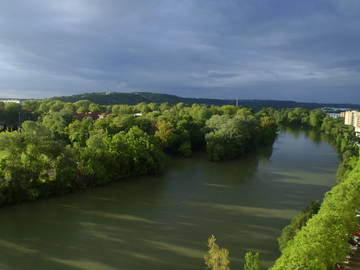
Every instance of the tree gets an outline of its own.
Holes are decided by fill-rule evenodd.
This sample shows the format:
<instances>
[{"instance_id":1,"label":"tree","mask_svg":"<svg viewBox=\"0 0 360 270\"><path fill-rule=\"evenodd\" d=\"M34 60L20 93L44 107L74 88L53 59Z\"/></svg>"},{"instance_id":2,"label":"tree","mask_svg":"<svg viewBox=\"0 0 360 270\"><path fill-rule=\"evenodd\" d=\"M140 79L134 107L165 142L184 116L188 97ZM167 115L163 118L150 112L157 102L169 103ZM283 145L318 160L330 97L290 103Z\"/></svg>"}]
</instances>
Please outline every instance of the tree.
<instances>
[{"instance_id":1,"label":"tree","mask_svg":"<svg viewBox=\"0 0 360 270\"><path fill-rule=\"evenodd\" d=\"M245 254L245 259L244 270L260 270L259 256L259 252L254 253L251 251L250 251Z\"/></svg>"},{"instance_id":2,"label":"tree","mask_svg":"<svg viewBox=\"0 0 360 270\"><path fill-rule=\"evenodd\" d=\"M0 134L0 147L2 150L0 154L0 203L11 203L26 200L31 200L36 199L41 196L46 196L50 193L54 193L53 187L53 183L59 180L58 176L65 172L64 162L73 168L75 164L69 165L71 158L69 153L65 153L65 149L64 144L55 140L50 136L51 132L47 128L36 122L29 121L25 121L22 126L21 131L7 132ZM61 179L63 183L69 179ZM65 175L69 175L69 170Z\"/></svg>"},{"instance_id":3,"label":"tree","mask_svg":"<svg viewBox=\"0 0 360 270\"><path fill-rule=\"evenodd\" d=\"M277 130L278 130L278 126L275 121L274 119L269 116L264 116L260 117L260 129L259 133L260 135L260 139L261 143L269 145L267 144L269 144L273 143L275 139Z\"/></svg>"},{"instance_id":4,"label":"tree","mask_svg":"<svg viewBox=\"0 0 360 270\"><path fill-rule=\"evenodd\" d=\"M85 146L86 142L90 135L90 130L92 129L93 125L93 119L87 117L81 120L76 120L70 124L69 125L65 130L68 135L71 142L80 144L81 146Z\"/></svg>"},{"instance_id":5,"label":"tree","mask_svg":"<svg viewBox=\"0 0 360 270\"><path fill-rule=\"evenodd\" d=\"M326 115L322 110L318 109L310 111L309 118L309 122L310 126L314 127L315 128L320 128L323 120Z\"/></svg>"},{"instance_id":6,"label":"tree","mask_svg":"<svg viewBox=\"0 0 360 270\"><path fill-rule=\"evenodd\" d=\"M192 152L191 135L192 127L190 119L187 119L187 115L178 115L175 111L174 114L166 114L160 117L157 121L156 125L157 131L156 129L155 135L159 140L164 150L170 153L183 155L184 156L190 156Z\"/></svg>"},{"instance_id":7,"label":"tree","mask_svg":"<svg viewBox=\"0 0 360 270\"><path fill-rule=\"evenodd\" d=\"M257 132L258 128L258 121L252 116L242 114L237 116L221 115L213 115L206 123L206 127L209 131L205 136L207 150L210 160L217 161L236 158L242 155L251 149L254 145L258 136Z\"/></svg>"},{"instance_id":8,"label":"tree","mask_svg":"<svg viewBox=\"0 0 360 270\"><path fill-rule=\"evenodd\" d=\"M84 176L82 180L81 185L88 185L92 186L98 184L102 184L110 181L115 174L115 172L113 169L114 164L112 156L110 150L109 152L110 138L101 131L93 134L87 139L85 147L79 148L80 156L79 168L83 176Z\"/></svg>"},{"instance_id":9,"label":"tree","mask_svg":"<svg viewBox=\"0 0 360 270\"><path fill-rule=\"evenodd\" d=\"M169 145L170 138L174 132L174 128L172 124L167 121L162 120L157 122L157 130L155 134L155 136L159 138L160 141L164 148L168 147Z\"/></svg>"},{"instance_id":10,"label":"tree","mask_svg":"<svg viewBox=\"0 0 360 270\"><path fill-rule=\"evenodd\" d=\"M75 107L73 103L66 103L64 106L63 110L69 113L73 114L75 111Z\"/></svg>"},{"instance_id":11,"label":"tree","mask_svg":"<svg viewBox=\"0 0 360 270\"><path fill-rule=\"evenodd\" d=\"M92 103L89 105L89 111L92 112L96 112L98 113L102 111L101 108L98 104Z\"/></svg>"},{"instance_id":12,"label":"tree","mask_svg":"<svg viewBox=\"0 0 360 270\"><path fill-rule=\"evenodd\" d=\"M131 107L128 105L115 105L113 106L112 107L112 113L117 114L129 114L134 113L133 107Z\"/></svg>"},{"instance_id":13,"label":"tree","mask_svg":"<svg viewBox=\"0 0 360 270\"><path fill-rule=\"evenodd\" d=\"M89 106L91 103L90 101L86 100L80 100L74 103L74 104L77 109L76 110L77 113L85 113L89 111Z\"/></svg>"},{"instance_id":14,"label":"tree","mask_svg":"<svg viewBox=\"0 0 360 270\"><path fill-rule=\"evenodd\" d=\"M310 205L300 213L294 217L292 219L290 224L283 228L281 236L278 239L280 250L283 250L287 245L289 241L293 239L296 234L307 222L313 215L317 214L320 208L321 203L317 200L310 203Z\"/></svg>"},{"instance_id":15,"label":"tree","mask_svg":"<svg viewBox=\"0 0 360 270\"><path fill-rule=\"evenodd\" d=\"M66 138L65 129L72 120L72 115L66 111L61 111L59 112L55 111L57 112L48 113L44 116L42 120L42 125L46 126L52 133L53 138L64 139Z\"/></svg>"},{"instance_id":16,"label":"tree","mask_svg":"<svg viewBox=\"0 0 360 270\"><path fill-rule=\"evenodd\" d=\"M237 111L238 107L231 105L225 105L221 107L220 108L220 109L223 114L230 115L234 115Z\"/></svg>"},{"instance_id":17,"label":"tree","mask_svg":"<svg viewBox=\"0 0 360 270\"><path fill-rule=\"evenodd\" d=\"M51 105L49 109L52 112L57 112L61 111L64 107L65 103L61 101L57 101Z\"/></svg>"},{"instance_id":18,"label":"tree","mask_svg":"<svg viewBox=\"0 0 360 270\"><path fill-rule=\"evenodd\" d=\"M143 102L140 103L134 106L135 111L139 112L146 113L151 111L150 107L148 106L149 105Z\"/></svg>"},{"instance_id":19,"label":"tree","mask_svg":"<svg viewBox=\"0 0 360 270\"><path fill-rule=\"evenodd\" d=\"M130 166L132 174L141 175L151 174L155 174L159 172L163 169L164 161L164 155L156 143L153 137L147 135L146 133L136 126L134 126L126 133L125 138L128 145L131 159L131 166Z\"/></svg>"},{"instance_id":20,"label":"tree","mask_svg":"<svg viewBox=\"0 0 360 270\"><path fill-rule=\"evenodd\" d=\"M204 257L205 263L209 269L214 270L230 270L229 264L230 264L229 256L229 252L227 249L221 248L216 244L216 239L214 235L211 235L208 239L208 248L209 248L208 252Z\"/></svg>"},{"instance_id":21,"label":"tree","mask_svg":"<svg viewBox=\"0 0 360 270\"><path fill-rule=\"evenodd\" d=\"M163 102L165 103L161 103L159 107L160 111L162 111L162 112L169 109L170 107L169 103L167 102Z\"/></svg>"}]
</instances>

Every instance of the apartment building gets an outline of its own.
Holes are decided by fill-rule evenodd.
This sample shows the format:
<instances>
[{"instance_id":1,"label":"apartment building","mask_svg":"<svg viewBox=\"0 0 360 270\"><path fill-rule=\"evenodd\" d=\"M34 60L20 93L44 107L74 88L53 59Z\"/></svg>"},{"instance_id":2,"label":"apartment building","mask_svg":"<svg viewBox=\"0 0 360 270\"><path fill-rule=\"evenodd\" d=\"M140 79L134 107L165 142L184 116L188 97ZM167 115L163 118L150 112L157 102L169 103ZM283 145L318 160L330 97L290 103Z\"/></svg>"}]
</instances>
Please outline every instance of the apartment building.
<instances>
[{"instance_id":1,"label":"apartment building","mask_svg":"<svg viewBox=\"0 0 360 270\"><path fill-rule=\"evenodd\" d=\"M360 136L360 112L358 111L346 111L345 114L345 123L346 125L350 125L354 126L355 130L357 136Z\"/></svg>"}]
</instances>

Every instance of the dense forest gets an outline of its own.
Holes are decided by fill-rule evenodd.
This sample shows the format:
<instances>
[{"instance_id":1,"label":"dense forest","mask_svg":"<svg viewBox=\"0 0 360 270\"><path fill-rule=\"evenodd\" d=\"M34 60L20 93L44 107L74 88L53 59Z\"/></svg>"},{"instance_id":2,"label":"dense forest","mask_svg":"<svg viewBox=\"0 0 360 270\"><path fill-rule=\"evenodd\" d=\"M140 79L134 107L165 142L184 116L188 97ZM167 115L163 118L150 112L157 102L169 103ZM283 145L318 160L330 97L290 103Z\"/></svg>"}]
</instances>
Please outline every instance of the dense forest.
<instances>
[{"instance_id":1,"label":"dense forest","mask_svg":"<svg viewBox=\"0 0 360 270\"><path fill-rule=\"evenodd\" d=\"M16 110L7 104L2 106L2 114L7 127L14 127L18 122L17 116L26 113L31 120L23 121L20 127L12 131L8 128L0 134L0 205L14 203L26 200L33 200L55 194L62 194L89 187L100 185L129 176L157 174L166 166L166 155L190 156L193 151L206 150L210 160L219 161L235 158L254 150L259 146L273 143L278 127L274 118L263 112L254 113L251 109L227 105L222 107L196 105L188 106L182 103L171 106L166 103L158 104L152 103L148 104L142 103L132 106L125 105L103 106L83 100L73 103L59 101L47 100L45 101L28 101L21 105L16 104Z\"/></svg>"},{"instance_id":2,"label":"dense forest","mask_svg":"<svg viewBox=\"0 0 360 270\"><path fill-rule=\"evenodd\" d=\"M329 269L337 262L342 261L348 252L348 237L356 227L355 209L360 203L358 196L360 169L358 142L352 126L345 126L342 119L334 119L326 115L322 110L265 108L257 111L249 108L229 105L221 106L178 103L172 106L167 103L140 103L136 105L99 105L86 100L81 100L73 103L56 100L45 100L41 101L27 101L20 105L13 103L0 103L0 117L3 130L0 135L0 206L60 194L73 192L77 190L100 185L134 175L146 175L160 173L166 165L167 155L190 156L193 151L207 151L209 160L220 161L236 158L255 150L262 145L270 145L275 141L277 130L282 126L290 126L311 129L326 134L338 151L341 162L337 172L338 183L326 196L321 206L315 202L292 220L291 224L285 228L279 240L282 255L276 262L272 269ZM228 251L217 246L215 237L209 237L209 253L204 257L208 267L214 269L229 269ZM259 253L248 252L245 258L245 269L259 269Z\"/></svg>"}]
</instances>

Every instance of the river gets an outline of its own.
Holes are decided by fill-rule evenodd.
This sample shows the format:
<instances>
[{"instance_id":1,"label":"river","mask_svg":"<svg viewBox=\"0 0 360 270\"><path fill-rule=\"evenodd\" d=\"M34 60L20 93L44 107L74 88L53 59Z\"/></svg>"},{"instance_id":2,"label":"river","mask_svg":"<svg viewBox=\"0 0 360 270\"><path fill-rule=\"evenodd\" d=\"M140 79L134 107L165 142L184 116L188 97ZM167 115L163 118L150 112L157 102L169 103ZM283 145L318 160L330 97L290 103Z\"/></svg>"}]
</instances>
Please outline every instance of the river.
<instances>
[{"instance_id":1,"label":"river","mask_svg":"<svg viewBox=\"0 0 360 270\"><path fill-rule=\"evenodd\" d=\"M170 270L205 269L202 257L207 250L207 238L212 234L216 235L218 244L230 250L232 270L242 269L244 253L250 249L260 251L263 266L270 266L279 255L276 239L285 225L289 224L291 218L315 199L321 199L326 191L335 183L335 177L338 160L336 152L326 141L312 132L281 131L272 149L266 148L245 158L231 161L216 163L208 161L205 154L199 153L190 158L175 158L171 160L167 170L161 176L136 177L102 187L78 193L0 209L0 269L53 270L116 270Z\"/></svg>"}]
</instances>

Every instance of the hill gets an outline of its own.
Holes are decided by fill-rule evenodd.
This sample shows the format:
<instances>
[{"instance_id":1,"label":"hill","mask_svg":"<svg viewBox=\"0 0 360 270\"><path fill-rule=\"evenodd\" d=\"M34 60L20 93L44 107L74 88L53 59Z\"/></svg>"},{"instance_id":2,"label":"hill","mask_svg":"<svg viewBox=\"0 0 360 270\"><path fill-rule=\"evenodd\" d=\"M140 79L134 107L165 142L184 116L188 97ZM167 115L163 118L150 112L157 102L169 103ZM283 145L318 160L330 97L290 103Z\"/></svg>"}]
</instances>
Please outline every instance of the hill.
<instances>
[{"instance_id":1,"label":"hill","mask_svg":"<svg viewBox=\"0 0 360 270\"><path fill-rule=\"evenodd\" d=\"M75 102L81 100L87 100L102 105L126 104L133 105L143 102L148 103L162 103L167 102L171 104L175 104L181 102L189 104L223 105L236 105L236 100L217 99L197 98L188 98L180 97L175 95L155 93L145 92L121 93L122 92L96 92L94 93L87 93L69 96L53 97L52 99L68 102ZM277 100L260 100L242 99L238 101L238 105L255 108L269 107L278 108L294 108L298 107L307 108L319 108L323 107L342 108L359 109L360 105L354 104L338 104L316 103L311 103Z\"/></svg>"}]
</instances>

